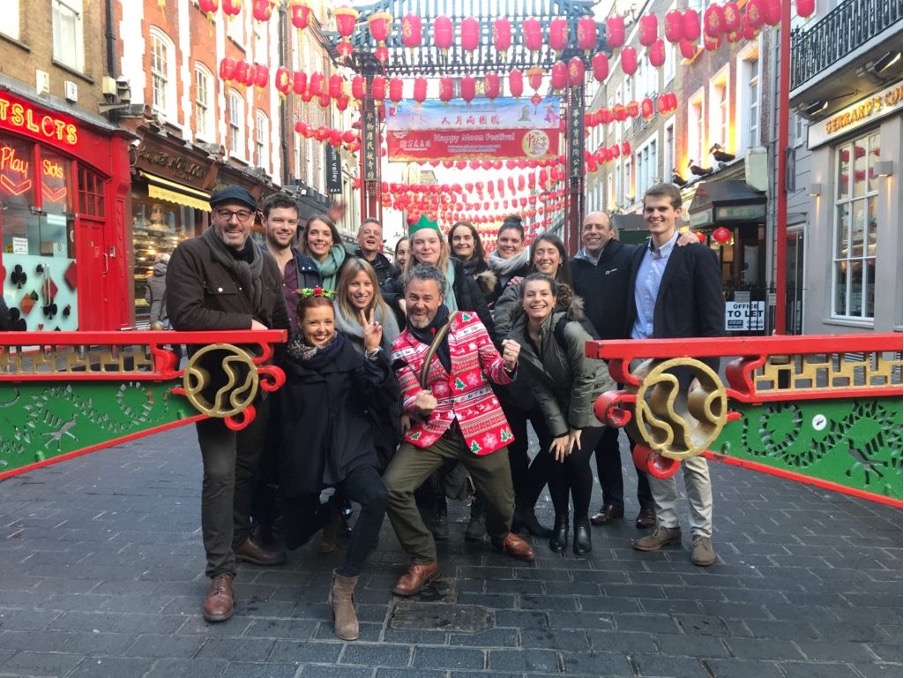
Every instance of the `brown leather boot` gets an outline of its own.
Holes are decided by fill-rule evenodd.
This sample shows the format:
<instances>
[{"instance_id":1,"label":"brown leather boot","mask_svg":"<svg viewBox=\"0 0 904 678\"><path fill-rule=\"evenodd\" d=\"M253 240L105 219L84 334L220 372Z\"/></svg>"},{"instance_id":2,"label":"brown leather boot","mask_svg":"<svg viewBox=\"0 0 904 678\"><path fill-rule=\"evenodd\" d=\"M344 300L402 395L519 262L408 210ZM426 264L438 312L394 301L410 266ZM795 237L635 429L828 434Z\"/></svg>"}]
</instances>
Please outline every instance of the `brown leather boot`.
<instances>
[{"instance_id":1,"label":"brown leather boot","mask_svg":"<svg viewBox=\"0 0 904 678\"><path fill-rule=\"evenodd\" d=\"M400 577L391 591L399 596L411 596L416 594L422 590L426 585L438 578L440 573L439 566L437 562L426 564L421 564L411 563L407 572Z\"/></svg>"},{"instance_id":2,"label":"brown leather boot","mask_svg":"<svg viewBox=\"0 0 904 678\"><path fill-rule=\"evenodd\" d=\"M224 573L213 578L202 608L204 619L209 622L221 622L229 619L234 614L234 590L233 586L234 574Z\"/></svg>"},{"instance_id":3,"label":"brown leather boot","mask_svg":"<svg viewBox=\"0 0 904 678\"><path fill-rule=\"evenodd\" d=\"M358 581L358 577L349 577L338 574L334 569L332 584L328 600L334 620L334 630L337 636L343 640L350 641L357 640L359 636L359 625L354 606L354 591Z\"/></svg>"},{"instance_id":4,"label":"brown leather boot","mask_svg":"<svg viewBox=\"0 0 904 678\"><path fill-rule=\"evenodd\" d=\"M332 510L328 519L322 529L320 540L317 547L318 552L323 554L330 553L336 550L339 530L341 525L341 515L338 510Z\"/></svg>"}]
</instances>

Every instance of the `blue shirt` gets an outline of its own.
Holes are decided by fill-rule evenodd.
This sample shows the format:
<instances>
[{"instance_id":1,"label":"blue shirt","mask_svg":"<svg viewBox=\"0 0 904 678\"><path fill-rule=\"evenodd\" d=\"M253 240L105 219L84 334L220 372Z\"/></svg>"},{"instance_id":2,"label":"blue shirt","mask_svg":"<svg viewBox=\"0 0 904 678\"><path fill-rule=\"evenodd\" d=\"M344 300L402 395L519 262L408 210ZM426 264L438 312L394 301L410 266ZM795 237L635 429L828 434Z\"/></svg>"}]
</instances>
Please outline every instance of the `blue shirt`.
<instances>
[{"instance_id":1,"label":"blue shirt","mask_svg":"<svg viewBox=\"0 0 904 678\"><path fill-rule=\"evenodd\" d=\"M669 259L679 236L677 230L667 242L657 249L651 240L646 248L638 270L634 292L634 297L636 309L636 318L631 331L631 339L645 339L653 336L654 311L661 281Z\"/></svg>"}]
</instances>

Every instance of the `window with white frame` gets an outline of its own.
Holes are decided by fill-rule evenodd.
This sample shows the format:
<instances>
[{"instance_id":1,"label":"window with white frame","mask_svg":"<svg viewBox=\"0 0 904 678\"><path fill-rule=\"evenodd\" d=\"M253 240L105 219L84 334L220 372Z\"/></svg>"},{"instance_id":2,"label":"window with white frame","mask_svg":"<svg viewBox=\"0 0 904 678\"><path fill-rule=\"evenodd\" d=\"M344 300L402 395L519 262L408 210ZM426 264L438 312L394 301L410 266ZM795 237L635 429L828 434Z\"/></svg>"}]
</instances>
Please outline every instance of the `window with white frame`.
<instances>
[{"instance_id":1,"label":"window with white frame","mask_svg":"<svg viewBox=\"0 0 904 678\"><path fill-rule=\"evenodd\" d=\"M17 40L20 38L20 4L19 0L8 0L5 12L4 21L0 23L0 33Z\"/></svg>"},{"instance_id":2,"label":"window with white frame","mask_svg":"<svg viewBox=\"0 0 904 678\"><path fill-rule=\"evenodd\" d=\"M647 189L657 182L659 175L659 171L657 145L657 141L654 136L635 153L636 169L636 197L643 195Z\"/></svg>"},{"instance_id":3,"label":"window with white frame","mask_svg":"<svg viewBox=\"0 0 904 678\"><path fill-rule=\"evenodd\" d=\"M688 159L701 167L707 167L704 147L705 141L705 124L703 91L701 89L691 97L688 106Z\"/></svg>"},{"instance_id":4,"label":"window with white frame","mask_svg":"<svg viewBox=\"0 0 904 678\"><path fill-rule=\"evenodd\" d=\"M162 114L172 122L175 122L177 106L176 81L175 46L171 39L157 27L152 27L150 31L151 53L151 63L152 109Z\"/></svg>"},{"instance_id":5,"label":"window with white frame","mask_svg":"<svg viewBox=\"0 0 904 678\"><path fill-rule=\"evenodd\" d=\"M633 178L633 164L631 155L629 154L623 158L623 166L624 180L623 184L624 188L624 198L626 205L632 204L636 198L636 193Z\"/></svg>"},{"instance_id":6,"label":"window with white frame","mask_svg":"<svg viewBox=\"0 0 904 678\"><path fill-rule=\"evenodd\" d=\"M269 173L269 121L266 115L262 112L258 111L256 114L255 137L255 164Z\"/></svg>"},{"instance_id":7,"label":"window with white frame","mask_svg":"<svg viewBox=\"0 0 904 678\"><path fill-rule=\"evenodd\" d=\"M604 207L605 211L610 211L617 203L615 184L615 178L613 172L608 172L606 179L606 201Z\"/></svg>"},{"instance_id":8,"label":"window with white frame","mask_svg":"<svg viewBox=\"0 0 904 678\"><path fill-rule=\"evenodd\" d=\"M663 170L663 181L670 180L677 169L675 166L675 131L674 121L670 120L663 128L663 160L662 164ZM677 172L683 176L684 172Z\"/></svg>"},{"instance_id":9,"label":"window with white frame","mask_svg":"<svg viewBox=\"0 0 904 678\"><path fill-rule=\"evenodd\" d=\"M713 144L718 143L727 150L730 146L729 131L729 85L727 67L719 72L710 80L709 89L709 119L708 133L709 139L708 143Z\"/></svg>"},{"instance_id":10,"label":"window with white frame","mask_svg":"<svg viewBox=\"0 0 904 678\"><path fill-rule=\"evenodd\" d=\"M52 6L53 54L54 60L79 72L84 72L84 39L83 16L83 0L53 0Z\"/></svg>"},{"instance_id":11,"label":"window with white frame","mask_svg":"<svg viewBox=\"0 0 904 678\"><path fill-rule=\"evenodd\" d=\"M245 139L244 135L245 123L245 103L241 94L235 90L231 90L228 97L229 107L229 142L230 156L236 158L243 159L245 156Z\"/></svg>"},{"instance_id":12,"label":"window with white frame","mask_svg":"<svg viewBox=\"0 0 904 678\"><path fill-rule=\"evenodd\" d=\"M212 74L202 64L197 64L195 70L195 82L196 88L195 93L196 121L196 136L205 139L214 140L214 132L213 83Z\"/></svg>"},{"instance_id":13,"label":"window with white frame","mask_svg":"<svg viewBox=\"0 0 904 678\"><path fill-rule=\"evenodd\" d=\"M875 171L875 163L879 156L880 133L874 131L836 148L836 181L833 250L833 283L832 318L855 320L873 320L875 306L875 270L878 229L878 177Z\"/></svg>"},{"instance_id":14,"label":"window with white frame","mask_svg":"<svg viewBox=\"0 0 904 678\"><path fill-rule=\"evenodd\" d=\"M760 71L759 50L758 44L754 44L749 48L740 54L737 65L737 107L738 115L737 152L741 153L749 148L759 146L761 142L761 127L760 123L761 111Z\"/></svg>"}]
</instances>

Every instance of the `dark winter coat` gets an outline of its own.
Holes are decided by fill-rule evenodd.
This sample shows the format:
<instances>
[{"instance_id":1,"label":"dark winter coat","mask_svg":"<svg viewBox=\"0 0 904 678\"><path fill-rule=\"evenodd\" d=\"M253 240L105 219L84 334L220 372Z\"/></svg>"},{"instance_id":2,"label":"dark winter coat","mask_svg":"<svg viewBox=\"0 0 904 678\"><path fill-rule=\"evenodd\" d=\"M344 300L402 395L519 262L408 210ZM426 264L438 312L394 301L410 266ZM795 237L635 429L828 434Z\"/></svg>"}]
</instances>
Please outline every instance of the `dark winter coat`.
<instances>
[{"instance_id":1,"label":"dark winter coat","mask_svg":"<svg viewBox=\"0 0 904 678\"><path fill-rule=\"evenodd\" d=\"M399 271L389 260L383 253L377 252L373 261L368 260L360 248L355 250L354 256L368 262L372 267L376 275L381 292L388 281L398 276Z\"/></svg>"},{"instance_id":2,"label":"dark winter coat","mask_svg":"<svg viewBox=\"0 0 904 678\"><path fill-rule=\"evenodd\" d=\"M637 246L626 245L615 239L610 239L602 251L599 262L595 265L586 259L579 256L571 260L570 265L574 292L583 299L585 304L584 311L601 339L624 339L629 296L633 296L633 290L630 286L630 274L631 258Z\"/></svg>"},{"instance_id":3,"label":"dark winter coat","mask_svg":"<svg viewBox=\"0 0 904 678\"><path fill-rule=\"evenodd\" d=\"M166 307L166 274L168 266L164 261L158 261L153 265L152 274L146 283L145 295L145 299L149 304L149 321L152 327L157 322L165 323L168 318Z\"/></svg>"}]
</instances>

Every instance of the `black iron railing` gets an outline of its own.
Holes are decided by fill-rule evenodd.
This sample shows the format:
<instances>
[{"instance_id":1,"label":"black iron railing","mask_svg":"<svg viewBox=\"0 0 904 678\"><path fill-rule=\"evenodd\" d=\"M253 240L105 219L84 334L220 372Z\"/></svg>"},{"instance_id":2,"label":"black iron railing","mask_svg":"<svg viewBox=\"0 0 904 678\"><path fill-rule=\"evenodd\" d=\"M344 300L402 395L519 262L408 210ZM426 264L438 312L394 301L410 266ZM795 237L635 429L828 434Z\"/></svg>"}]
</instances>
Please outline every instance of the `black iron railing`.
<instances>
[{"instance_id":1,"label":"black iron railing","mask_svg":"<svg viewBox=\"0 0 904 678\"><path fill-rule=\"evenodd\" d=\"M902 0L848 0L835 8L813 26L792 32L791 86L793 90L820 73L826 71L843 58L895 24L902 22Z\"/></svg>"}]
</instances>

